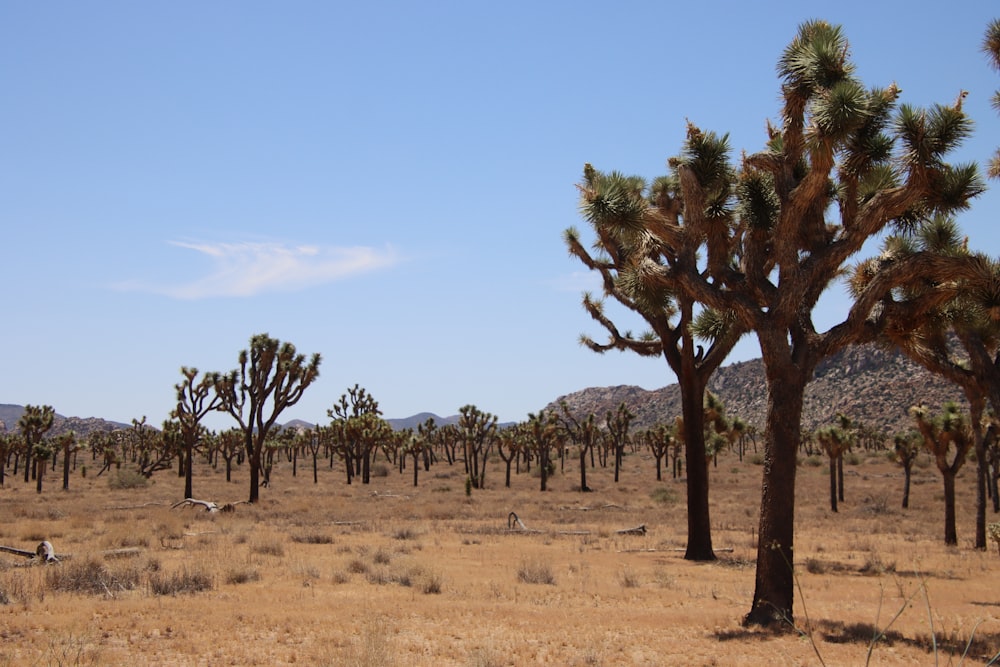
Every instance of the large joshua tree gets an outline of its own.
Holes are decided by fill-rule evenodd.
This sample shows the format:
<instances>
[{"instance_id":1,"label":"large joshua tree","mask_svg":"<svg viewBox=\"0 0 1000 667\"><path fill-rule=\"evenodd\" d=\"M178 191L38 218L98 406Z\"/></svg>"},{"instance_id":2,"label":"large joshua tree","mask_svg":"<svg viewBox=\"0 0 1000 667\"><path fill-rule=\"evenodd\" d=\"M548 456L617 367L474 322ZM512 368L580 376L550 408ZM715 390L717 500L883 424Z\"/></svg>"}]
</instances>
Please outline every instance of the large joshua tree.
<instances>
[{"instance_id":1,"label":"large joshua tree","mask_svg":"<svg viewBox=\"0 0 1000 667\"><path fill-rule=\"evenodd\" d=\"M855 76L847 42L840 28L818 20L803 24L778 61L782 100L780 124L771 127L764 151L744 156L738 168L732 166L725 141L690 124L681 156L669 161L672 173L647 189L647 208L631 216L633 233L674 251L666 253L632 253L631 272L644 295L658 289L701 304L710 312L722 314L734 329L752 330L758 337L768 390L763 477L755 589L751 609L744 619L746 625L770 625L793 620L794 493L804 391L819 361L848 345L873 339L889 316L904 310L913 319L955 296L954 278L965 276L970 260L918 252L879 264L841 321L823 332L815 326L812 315L822 295L836 283L848 260L884 230L939 212L960 210L983 188L975 165L951 166L944 159L972 130L960 103L923 110L896 103L901 91L895 84L867 90ZM915 296L904 288L918 282L929 287Z\"/></svg>"},{"instance_id":2,"label":"large joshua tree","mask_svg":"<svg viewBox=\"0 0 1000 667\"><path fill-rule=\"evenodd\" d=\"M686 458L689 464L687 483L687 509L688 535L685 559L701 561L714 560L709 504L708 467L705 457L703 404L709 376L722 364L745 329L726 315L709 309L696 310L695 298L666 284L644 281L647 262L663 267L682 258L693 261L699 247L707 242L708 223L725 227L733 223L733 210L726 205L732 189L734 173L726 164L714 174L708 200L691 203L706 210L689 216L682 201L666 194L677 189L676 178L668 177L647 185L641 178L614 173L602 174L587 164L580 187L582 213L594 232L593 253L584 246L577 230L570 228L563 234L570 253L602 278L604 299L584 293L583 308L607 331L608 339L602 343L581 335L581 343L599 354L611 350L630 351L641 356L663 357L677 378L681 396ZM644 319L650 330L636 334L620 328L612 319L604 303L609 298ZM648 226L657 224L651 212L658 202L668 208L675 229L668 235L649 234ZM705 151L726 151L726 138L703 137ZM697 337L708 344L708 350L695 342ZM619 462L616 456L616 482Z\"/></svg>"},{"instance_id":3,"label":"large joshua tree","mask_svg":"<svg viewBox=\"0 0 1000 667\"><path fill-rule=\"evenodd\" d=\"M250 470L249 504L259 501L259 488L264 446L270 432L282 411L298 402L305 390L319 375L320 355L315 352L308 361L290 342L282 343L265 333L251 336L249 349L239 352L239 368L224 375L213 375L215 390L221 398L221 407L236 420L243 435L245 449Z\"/></svg>"}]
</instances>

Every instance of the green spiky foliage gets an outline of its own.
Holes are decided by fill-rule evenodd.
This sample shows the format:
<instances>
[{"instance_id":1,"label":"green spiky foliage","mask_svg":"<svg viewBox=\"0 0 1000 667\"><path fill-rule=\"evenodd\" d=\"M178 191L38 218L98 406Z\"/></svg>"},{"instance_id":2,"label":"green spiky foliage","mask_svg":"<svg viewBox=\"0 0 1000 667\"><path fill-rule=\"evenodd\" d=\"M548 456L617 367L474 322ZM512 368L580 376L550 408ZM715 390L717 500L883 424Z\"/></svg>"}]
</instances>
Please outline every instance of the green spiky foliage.
<instances>
[{"instance_id":1,"label":"green spiky foliage","mask_svg":"<svg viewBox=\"0 0 1000 667\"><path fill-rule=\"evenodd\" d=\"M264 444L281 413L298 402L306 389L318 378L321 358L317 352L307 360L289 341L284 343L264 333L251 336L249 348L238 354L239 367L224 375L213 374L215 390L220 396L222 409L234 418L243 434L245 451L250 469L250 487L248 503L258 503L262 468Z\"/></svg>"},{"instance_id":2,"label":"green spiky foliage","mask_svg":"<svg viewBox=\"0 0 1000 667\"><path fill-rule=\"evenodd\" d=\"M745 625L782 625L793 621L795 481L804 391L819 361L852 344L874 340L890 322L916 322L955 296L955 282L976 273L974 258L920 251L865 264L864 279L856 282L853 303L841 322L822 331L812 321L818 301L849 269L847 264L873 237L914 227L931 216L961 211L984 189L975 164L951 164L947 157L972 131L959 101L923 109L900 103L900 86L866 87L858 79L842 29L819 20L804 23L777 63L782 102L778 126L770 125L763 150L744 156L738 165L719 164L725 137L689 124L682 154L668 162L671 172L648 197L649 204L640 219L636 206L620 206L622 224L597 231L600 253L587 266L603 273L605 294L622 292L628 303L646 304L651 297L672 295L673 311L663 308L655 315L666 318L693 302L701 309L725 313L736 331L754 331L759 341L769 393L755 590ZM653 351L651 341L628 337L611 328L608 347ZM584 197L604 193L599 172L588 167L581 188ZM593 298L584 304L601 325L611 320L602 310L590 308ZM578 238L569 235L570 251L583 259ZM627 268L636 278L620 279L616 267ZM719 197L725 183L730 182L729 199ZM618 193L638 186L622 182Z\"/></svg>"},{"instance_id":3,"label":"green spiky foliage","mask_svg":"<svg viewBox=\"0 0 1000 667\"><path fill-rule=\"evenodd\" d=\"M1000 70L1000 19L995 19L988 24L981 47L989 60L990 65L996 70ZM1000 149L998 149L988 167L988 175L992 178L1000 178ZM995 91L990 101L994 109L1000 112L1000 91Z\"/></svg>"},{"instance_id":4,"label":"green spiky foliage","mask_svg":"<svg viewBox=\"0 0 1000 667\"><path fill-rule=\"evenodd\" d=\"M571 254L601 277L603 295L583 294L583 309L608 333L603 343L582 335L580 343L599 354L611 350L628 351L642 356L663 357L678 379L686 422L691 431L684 441L691 450L687 489L688 539L685 559L714 560L708 497L707 469L697 452L704 449L700 411L708 378L722 363L746 328L728 313L697 305L694 299L662 279L677 266L697 266L702 255L712 268L722 270L732 262L732 252L723 240L731 236L736 213L734 202L735 172L729 161L728 137L699 131L691 125L681 155L673 161L686 166L702 188L697 197L685 198L676 172L648 183L643 179L614 172L604 173L587 164L579 188L581 213L595 235L592 250L586 249L576 229L566 230L564 237ZM649 327L639 332L621 329L606 305L610 301Z\"/></svg>"}]
</instances>

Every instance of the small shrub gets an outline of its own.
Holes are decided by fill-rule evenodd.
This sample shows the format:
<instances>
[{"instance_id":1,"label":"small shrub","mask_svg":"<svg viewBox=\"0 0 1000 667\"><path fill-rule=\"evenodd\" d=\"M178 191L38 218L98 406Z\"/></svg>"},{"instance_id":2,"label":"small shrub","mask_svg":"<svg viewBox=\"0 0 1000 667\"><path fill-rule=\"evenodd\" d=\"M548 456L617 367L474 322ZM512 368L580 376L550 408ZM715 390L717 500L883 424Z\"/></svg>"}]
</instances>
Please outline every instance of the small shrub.
<instances>
[{"instance_id":1,"label":"small shrub","mask_svg":"<svg viewBox=\"0 0 1000 667\"><path fill-rule=\"evenodd\" d=\"M440 575L436 573L427 573L422 579L420 588L423 594L440 594L442 591L442 581Z\"/></svg>"},{"instance_id":2,"label":"small shrub","mask_svg":"<svg viewBox=\"0 0 1000 667\"><path fill-rule=\"evenodd\" d=\"M808 558L806 561L806 571L813 574L822 574L826 573L827 569L823 562L814 558Z\"/></svg>"},{"instance_id":3,"label":"small shrub","mask_svg":"<svg viewBox=\"0 0 1000 667\"><path fill-rule=\"evenodd\" d=\"M261 578L259 571L253 568L244 568L240 569L233 569L228 572L225 580L227 584L241 584L259 581Z\"/></svg>"},{"instance_id":4,"label":"small shrub","mask_svg":"<svg viewBox=\"0 0 1000 667\"><path fill-rule=\"evenodd\" d=\"M119 470L108 479L109 488L113 490L140 489L145 488L150 484L149 479L133 469L126 468Z\"/></svg>"},{"instance_id":5,"label":"small shrub","mask_svg":"<svg viewBox=\"0 0 1000 667\"><path fill-rule=\"evenodd\" d=\"M281 541L275 540L268 541L263 541L255 543L251 546L251 553L281 557L285 555L285 550L284 545Z\"/></svg>"},{"instance_id":6,"label":"small shrub","mask_svg":"<svg viewBox=\"0 0 1000 667\"><path fill-rule=\"evenodd\" d=\"M360 574L367 573L369 569L369 565L360 559L356 558L350 561L347 566L347 571L354 574Z\"/></svg>"},{"instance_id":7,"label":"small shrub","mask_svg":"<svg viewBox=\"0 0 1000 667\"><path fill-rule=\"evenodd\" d=\"M413 529L408 527L404 527L396 530L393 534L393 538L397 540L410 540L414 539L418 537L418 533Z\"/></svg>"},{"instance_id":8,"label":"small shrub","mask_svg":"<svg viewBox=\"0 0 1000 667\"><path fill-rule=\"evenodd\" d=\"M808 456L805 460L805 464L811 467L818 467L822 466L824 462L823 458L817 455Z\"/></svg>"},{"instance_id":9,"label":"small shrub","mask_svg":"<svg viewBox=\"0 0 1000 667\"><path fill-rule=\"evenodd\" d=\"M844 455L844 463L850 465L855 466L860 465L862 460L860 455L855 452L849 452Z\"/></svg>"},{"instance_id":10,"label":"small shrub","mask_svg":"<svg viewBox=\"0 0 1000 667\"><path fill-rule=\"evenodd\" d=\"M385 565L390 563L392 558L392 554L387 550L381 547L379 547L373 556L373 561L377 564Z\"/></svg>"},{"instance_id":11,"label":"small shrub","mask_svg":"<svg viewBox=\"0 0 1000 667\"><path fill-rule=\"evenodd\" d=\"M46 572L46 586L53 591L89 594L105 594L110 596L117 592L137 589L140 583L142 574L140 568L133 563L112 569L103 561L93 558L68 561L57 567L48 568Z\"/></svg>"},{"instance_id":12,"label":"small shrub","mask_svg":"<svg viewBox=\"0 0 1000 667\"><path fill-rule=\"evenodd\" d=\"M658 504L667 505L673 504L677 502L677 493L672 489L665 486L661 486L655 488L650 494L651 499Z\"/></svg>"},{"instance_id":13,"label":"small shrub","mask_svg":"<svg viewBox=\"0 0 1000 667\"><path fill-rule=\"evenodd\" d=\"M764 455L761 453L755 453L749 458L750 462L754 465L763 465L764 461Z\"/></svg>"},{"instance_id":14,"label":"small shrub","mask_svg":"<svg viewBox=\"0 0 1000 667\"><path fill-rule=\"evenodd\" d=\"M522 583L535 584L555 585L556 581L551 568L548 564L540 561L523 561L518 568L517 577Z\"/></svg>"},{"instance_id":15,"label":"small shrub","mask_svg":"<svg viewBox=\"0 0 1000 667\"><path fill-rule=\"evenodd\" d=\"M389 477L389 467L385 464L376 464L371 466L370 473L370 477Z\"/></svg>"},{"instance_id":16,"label":"small shrub","mask_svg":"<svg viewBox=\"0 0 1000 667\"><path fill-rule=\"evenodd\" d=\"M324 534L306 534L304 535L296 535L291 537L292 541L298 543L323 545L326 544L333 544L334 540L332 536Z\"/></svg>"},{"instance_id":17,"label":"small shrub","mask_svg":"<svg viewBox=\"0 0 1000 667\"><path fill-rule=\"evenodd\" d=\"M366 578L369 583L376 585L386 585L393 582L393 578L382 568L371 570L366 574Z\"/></svg>"},{"instance_id":18,"label":"small shrub","mask_svg":"<svg viewBox=\"0 0 1000 667\"><path fill-rule=\"evenodd\" d=\"M638 575L628 567L627 567L619 572L619 581L623 588L638 588L641 584Z\"/></svg>"},{"instance_id":19,"label":"small shrub","mask_svg":"<svg viewBox=\"0 0 1000 667\"><path fill-rule=\"evenodd\" d=\"M149 589L155 595L176 595L186 593L194 593L212 589L213 585L211 577L205 571L184 569L169 575L165 574L155 573L149 578Z\"/></svg>"}]
</instances>

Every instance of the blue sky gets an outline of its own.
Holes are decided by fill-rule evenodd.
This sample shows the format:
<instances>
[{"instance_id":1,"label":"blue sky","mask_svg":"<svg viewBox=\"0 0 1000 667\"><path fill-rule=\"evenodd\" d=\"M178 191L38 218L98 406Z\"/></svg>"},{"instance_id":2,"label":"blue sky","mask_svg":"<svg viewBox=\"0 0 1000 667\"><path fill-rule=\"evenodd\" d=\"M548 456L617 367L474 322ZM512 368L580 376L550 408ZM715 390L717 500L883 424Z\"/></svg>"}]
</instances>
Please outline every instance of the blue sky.
<instances>
[{"instance_id":1,"label":"blue sky","mask_svg":"<svg viewBox=\"0 0 1000 667\"><path fill-rule=\"evenodd\" d=\"M575 187L584 164L654 177L680 148L687 118L706 130L729 133L734 150L758 151L765 139L765 121L778 115L777 59L801 22L818 17L844 26L861 79L868 85L898 84L910 104L951 103L962 88L978 131L957 159L984 163L1000 143L1000 119L988 103L1000 80L979 49L986 23L1000 13L986 0L919 7L910 1L817 3L668 2L463 2L6 2L1 4L0 209L5 318L0 347L0 403L51 404L59 414L127 421L144 415L157 426L172 409L180 366L229 371L253 333L264 332L324 357L320 378L282 418L326 422L326 410L355 382L371 391L388 418L428 411L448 416L469 402L508 421L521 420L563 394L591 386L636 384L652 390L675 381L663 361L620 354L595 355L578 345L578 334L602 335L580 307L580 293L596 284L566 252L560 234L570 225L581 228ZM994 224L1000 209L993 185L960 220L974 248L1000 255ZM817 321L836 322L846 303L838 287L825 302ZM753 338L739 345L731 361L760 356ZM228 428L232 419L219 414L209 425Z\"/></svg>"}]
</instances>

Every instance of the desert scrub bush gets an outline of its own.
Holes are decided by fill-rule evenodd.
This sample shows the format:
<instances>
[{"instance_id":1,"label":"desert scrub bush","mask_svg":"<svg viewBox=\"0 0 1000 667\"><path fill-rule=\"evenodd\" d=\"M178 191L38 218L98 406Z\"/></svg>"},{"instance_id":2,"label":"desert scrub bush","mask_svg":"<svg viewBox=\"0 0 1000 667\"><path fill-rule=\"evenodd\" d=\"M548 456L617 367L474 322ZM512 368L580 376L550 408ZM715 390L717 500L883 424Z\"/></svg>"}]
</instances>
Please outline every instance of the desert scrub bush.
<instances>
[{"instance_id":1,"label":"desert scrub bush","mask_svg":"<svg viewBox=\"0 0 1000 667\"><path fill-rule=\"evenodd\" d=\"M235 585L259 581L261 578L260 572L255 568L247 567L230 569L226 574L225 579L225 583Z\"/></svg>"},{"instance_id":2,"label":"desert scrub bush","mask_svg":"<svg viewBox=\"0 0 1000 667\"><path fill-rule=\"evenodd\" d=\"M360 574L367 573L369 569L369 565L359 558L354 558L346 565L347 572L354 574Z\"/></svg>"},{"instance_id":3,"label":"desert scrub bush","mask_svg":"<svg viewBox=\"0 0 1000 667\"><path fill-rule=\"evenodd\" d=\"M146 488L149 484L149 479L133 469L125 468L118 471L108 479L108 484L110 489L115 490L120 490Z\"/></svg>"},{"instance_id":4,"label":"desert scrub bush","mask_svg":"<svg viewBox=\"0 0 1000 667\"><path fill-rule=\"evenodd\" d=\"M827 572L827 567L823 562L815 558L809 557L806 561L806 571L813 574L823 574Z\"/></svg>"},{"instance_id":5,"label":"desert scrub bush","mask_svg":"<svg viewBox=\"0 0 1000 667\"><path fill-rule=\"evenodd\" d=\"M849 452L844 455L844 463L854 466L860 465L862 461L862 457L858 453L854 452Z\"/></svg>"},{"instance_id":6,"label":"desert scrub bush","mask_svg":"<svg viewBox=\"0 0 1000 667\"><path fill-rule=\"evenodd\" d=\"M806 458L804 463L811 467L818 467L822 466L824 462L823 458L817 455L811 455Z\"/></svg>"},{"instance_id":7,"label":"desert scrub bush","mask_svg":"<svg viewBox=\"0 0 1000 667\"><path fill-rule=\"evenodd\" d=\"M254 541L250 547L250 551L255 554L266 555L281 557L285 556L285 548L284 543L277 539Z\"/></svg>"},{"instance_id":8,"label":"desert scrub bush","mask_svg":"<svg viewBox=\"0 0 1000 667\"><path fill-rule=\"evenodd\" d=\"M662 505L669 505L677 502L677 493L672 489L665 486L661 486L654 489L650 494L650 498L655 502Z\"/></svg>"},{"instance_id":9,"label":"desert scrub bush","mask_svg":"<svg viewBox=\"0 0 1000 667\"><path fill-rule=\"evenodd\" d=\"M133 561L125 562L112 566L98 558L84 558L77 560L71 560L46 569L46 587L52 591L88 594L104 594L113 596L116 592L134 590L141 584L143 572L139 564Z\"/></svg>"},{"instance_id":10,"label":"desert scrub bush","mask_svg":"<svg viewBox=\"0 0 1000 667\"><path fill-rule=\"evenodd\" d=\"M619 571L618 581L623 588L638 588L641 584L639 577L631 568L626 567Z\"/></svg>"},{"instance_id":11,"label":"desert scrub bush","mask_svg":"<svg viewBox=\"0 0 1000 667\"><path fill-rule=\"evenodd\" d=\"M206 572L199 569L189 570L185 568L179 571L168 574L164 573L153 573L149 578L149 589L152 594L160 596L165 595L175 595L187 593L194 593L213 589L212 577Z\"/></svg>"},{"instance_id":12,"label":"desert scrub bush","mask_svg":"<svg viewBox=\"0 0 1000 667\"><path fill-rule=\"evenodd\" d=\"M418 537L420 533L409 527L403 527L393 531L392 537L397 540L411 540Z\"/></svg>"},{"instance_id":13,"label":"desert scrub bush","mask_svg":"<svg viewBox=\"0 0 1000 667\"><path fill-rule=\"evenodd\" d=\"M385 464L380 463L372 465L370 472L370 477L389 477L389 467Z\"/></svg>"},{"instance_id":14,"label":"desert scrub bush","mask_svg":"<svg viewBox=\"0 0 1000 667\"><path fill-rule=\"evenodd\" d=\"M521 561L517 571L517 578L521 583L555 585L556 582L554 574L550 565L541 561L534 560L530 561Z\"/></svg>"},{"instance_id":15,"label":"desert scrub bush","mask_svg":"<svg viewBox=\"0 0 1000 667\"><path fill-rule=\"evenodd\" d=\"M307 534L293 535L291 538L293 542L297 543L322 545L333 544L334 540L332 536L325 534L313 533L315 534Z\"/></svg>"},{"instance_id":16,"label":"desert scrub bush","mask_svg":"<svg viewBox=\"0 0 1000 667\"><path fill-rule=\"evenodd\" d=\"M419 579L420 583L419 587L422 593L427 594L440 594L442 591L442 579L440 574L436 572L423 572Z\"/></svg>"},{"instance_id":17,"label":"desert scrub bush","mask_svg":"<svg viewBox=\"0 0 1000 667\"><path fill-rule=\"evenodd\" d=\"M750 463L754 465L763 465L764 461L764 455L761 453L755 453L749 457Z\"/></svg>"},{"instance_id":18,"label":"desert scrub bush","mask_svg":"<svg viewBox=\"0 0 1000 667\"><path fill-rule=\"evenodd\" d=\"M377 564L385 565L390 563L392 559L392 554L386 549L380 546L376 551L373 556L373 561Z\"/></svg>"}]
</instances>

